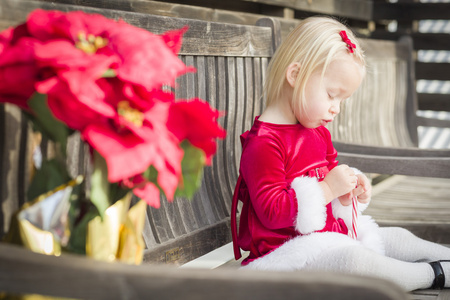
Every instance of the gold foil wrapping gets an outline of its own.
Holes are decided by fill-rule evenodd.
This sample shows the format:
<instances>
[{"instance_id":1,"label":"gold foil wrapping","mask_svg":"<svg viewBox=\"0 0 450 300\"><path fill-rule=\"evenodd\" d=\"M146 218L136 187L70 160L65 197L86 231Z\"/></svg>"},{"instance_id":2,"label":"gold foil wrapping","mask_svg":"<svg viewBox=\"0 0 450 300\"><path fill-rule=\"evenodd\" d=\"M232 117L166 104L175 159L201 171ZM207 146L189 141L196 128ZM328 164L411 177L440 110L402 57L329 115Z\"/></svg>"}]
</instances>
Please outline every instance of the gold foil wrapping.
<instances>
[{"instance_id":1,"label":"gold foil wrapping","mask_svg":"<svg viewBox=\"0 0 450 300\"><path fill-rule=\"evenodd\" d=\"M17 224L22 244L27 248L35 252L50 255L60 256L61 252L61 248L66 246L70 236L70 232L68 228L68 213L70 206L70 197L74 186L80 184L84 178L80 176L66 184L62 185L47 193L40 196L34 200L23 205L17 215ZM17 229L12 229L13 232L17 232Z\"/></svg>"},{"instance_id":2,"label":"gold foil wrapping","mask_svg":"<svg viewBox=\"0 0 450 300\"><path fill-rule=\"evenodd\" d=\"M131 192L125 197L109 207L106 211L103 221L99 215L89 222L86 243L86 252L87 256L100 260L111 262L114 261L119 261L131 264L140 264L142 260L144 245L142 234L146 210L146 204L141 200L130 209Z\"/></svg>"},{"instance_id":3,"label":"gold foil wrapping","mask_svg":"<svg viewBox=\"0 0 450 300\"><path fill-rule=\"evenodd\" d=\"M141 264L145 246L142 234L145 220L147 204L142 200L138 201L134 206L130 208L131 192L123 198L107 208L103 220L99 215L88 222L86 237L86 255L95 259L109 262L118 261L130 264ZM16 215L16 222L11 227L7 241L12 242L18 239L16 235L20 235L20 242L29 249L35 252L50 255L61 255L62 250L67 244L71 233L68 227L68 213L70 206L70 195L74 186L81 183L84 178L80 177L51 191L24 205Z\"/></svg>"}]
</instances>

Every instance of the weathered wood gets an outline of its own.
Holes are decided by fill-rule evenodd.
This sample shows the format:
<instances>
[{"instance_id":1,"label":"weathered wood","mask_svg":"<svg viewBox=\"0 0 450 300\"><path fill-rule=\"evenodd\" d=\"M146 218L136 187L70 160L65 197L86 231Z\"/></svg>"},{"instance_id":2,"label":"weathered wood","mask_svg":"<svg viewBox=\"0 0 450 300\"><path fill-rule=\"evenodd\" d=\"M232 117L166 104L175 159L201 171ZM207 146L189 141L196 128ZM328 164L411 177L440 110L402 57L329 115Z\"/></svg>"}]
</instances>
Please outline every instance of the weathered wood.
<instances>
[{"instance_id":1,"label":"weathered wood","mask_svg":"<svg viewBox=\"0 0 450 300\"><path fill-rule=\"evenodd\" d=\"M316 272L284 272L280 273L257 271L246 271L238 272L228 269L206 270L180 269L168 266L149 265L141 266L132 266L116 263L105 263L67 254L57 257L41 255L10 245L0 244L0 290L12 293L36 293L47 295L87 299L159 299L231 299L329 299L330 295L335 299L363 299L367 300L392 299L408 299L407 295L397 286L389 282L375 278Z\"/></svg>"},{"instance_id":2,"label":"weathered wood","mask_svg":"<svg viewBox=\"0 0 450 300\"><path fill-rule=\"evenodd\" d=\"M2 235L9 226L12 214L24 201L24 199L19 200L19 196L23 196L26 188L26 181L25 174L30 174L23 168L28 168L30 164L26 164L27 160L30 156L26 155L27 151L26 145L22 137L28 133L28 129L23 130L27 123L22 113L17 107L10 105L2 105L2 109L0 112L0 119L2 120L0 124L0 134L3 136L0 151L2 163L0 171L0 178L2 182L0 192L1 199L0 216L1 223L0 226Z\"/></svg>"},{"instance_id":3,"label":"weathered wood","mask_svg":"<svg viewBox=\"0 0 450 300\"><path fill-rule=\"evenodd\" d=\"M169 30L179 29L189 24L189 30L184 36L184 42L180 54L189 55L201 55L244 56L271 57L273 49L270 43L272 37L270 28L254 26L219 24L215 22L206 22L190 19L182 19L121 11L100 9L91 7L82 7L84 11L91 13L98 13L113 19L122 19L131 24L148 30L155 33L159 34ZM0 18L3 24L9 26L16 25L25 20L28 13L37 8L48 9L57 9L63 11L68 11L79 10L81 7L72 5L68 5L35 1L25 1L4 0L0 12Z\"/></svg>"},{"instance_id":4,"label":"weathered wood","mask_svg":"<svg viewBox=\"0 0 450 300\"><path fill-rule=\"evenodd\" d=\"M422 157L439 158L443 158L450 157L450 149L422 149L414 147L408 148L381 147L380 147L357 144L353 144L338 142L332 143L338 152L342 152L359 153L368 155L381 156L404 157L412 157L418 158Z\"/></svg>"},{"instance_id":5,"label":"weathered wood","mask_svg":"<svg viewBox=\"0 0 450 300\"><path fill-rule=\"evenodd\" d=\"M450 63L431 63L417 62L415 63L416 75L416 79L437 80L450 80Z\"/></svg>"},{"instance_id":6,"label":"weathered wood","mask_svg":"<svg viewBox=\"0 0 450 300\"><path fill-rule=\"evenodd\" d=\"M376 39L391 40L398 40L402 35L408 34L413 39L414 49L419 50L446 50L450 49L450 40L447 33L430 33L410 32L408 33L400 31L396 32L389 32L382 30L376 30L370 33L370 38Z\"/></svg>"},{"instance_id":7,"label":"weathered wood","mask_svg":"<svg viewBox=\"0 0 450 300\"><path fill-rule=\"evenodd\" d=\"M450 128L450 120L445 120L435 119L423 117L419 117L417 118L418 122L418 125L422 126L433 127L439 127Z\"/></svg>"},{"instance_id":8,"label":"weathered wood","mask_svg":"<svg viewBox=\"0 0 450 300\"><path fill-rule=\"evenodd\" d=\"M309 1L305 0L301 1L293 0L245 0L243 1L262 3L270 5L277 6L310 12L324 14L346 17L361 20L371 20L372 16L372 2L367 0L319 0Z\"/></svg>"},{"instance_id":9,"label":"weathered wood","mask_svg":"<svg viewBox=\"0 0 450 300\"><path fill-rule=\"evenodd\" d=\"M421 157L409 157L387 156L376 156L364 154L347 153L341 152L338 156L338 160L342 163L347 164L366 172L384 174L397 174L415 176L423 176L443 178L450 178L450 157L439 158Z\"/></svg>"},{"instance_id":10,"label":"weathered wood","mask_svg":"<svg viewBox=\"0 0 450 300\"><path fill-rule=\"evenodd\" d=\"M8 21L10 25L18 24L24 20L28 12L37 7L67 11L82 9L88 12L100 13L110 18L120 18L135 25L158 33L188 25L190 30L185 34L180 58L188 65L193 66L197 69L197 73L189 73L179 78L175 90L176 98L183 99L202 98L221 111L226 112L219 122L228 132L228 137L222 141L218 141L217 153L212 162L212 166L206 168L201 187L191 201L178 197L171 204L162 196L160 200L162 206L158 209L149 208L145 225L144 238L147 248L145 255L146 262L150 260L181 264L206 253L230 241L229 224L230 201L236 180L241 148L239 136L244 130L249 129L255 115L260 115L262 107L261 90L268 59L273 53L275 45L279 43L280 27L276 22L267 19L259 26L246 26L187 19L182 19L113 10L102 10L97 8L25 0L2 2L1 17ZM86 169L87 159L78 136L70 139L71 151L69 157L70 173L75 174ZM25 199L23 195L10 193L1 198L11 197L11 200L4 200L3 208L10 202L15 206L8 209L5 213L8 219L17 206L15 199ZM14 176L8 183L11 187L23 193L25 189L22 185L18 188L14 181L25 178L14 168L8 168L8 173ZM1 161L24 163L23 154L12 157L4 157ZM23 138L5 149L21 149L20 144L27 140ZM5 136L12 134L19 137L22 131L19 125L16 135L10 129L4 129ZM52 147L46 148L43 143L43 151L48 152ZM7 228L7 219L1 228ZM234 37L236 46L232 46Z\"/></svg>"},{"instance_id":11,"label":"weathered wood","mask_svg":"<svg viewBox=\"0 0 450 300\"><path fill-rule=\"evenodd\" d=\"M418 96L419 109L422 110L447 111L450 111L450 98L449 94L433 94L419 93Z\"/></svg>"},{"instance_id":12,"label":"weathered wood","mask_svg":"<svg viewBox=\"0 0 450 300\"><path fill-rule=\"evenodd\" d=\"M162 243L157 243L151 247L147 247L151 250L144 252L144 263L151 263L149 264L160 263L182 265L195 258L212 251L225 244L224 241L231 241L231 234L229 217L216 224L210 225L188 233Z\"/></svg>"},{"instance_id":13,"label":"weathered wood","mask_svg":"<svg viewBox=\"0 0 450 300\"><path fill-rule=\"evenodd\" d=\"M251 4L254 8L258 7L252 3L239 1L240 6L236 9L232 9L228 2L223 4L215 1L211 8L206 6L207 3L191 3L191 5L185 5L185 4L146 0L129 0L125 1L119 0L102 1L92 0L39 0L45 2L68 4L126 11L152 14L178 18L183 18L225 23L239 24L244 25L254 25L260 19L267 16L261 13L260 9L249 9L243 4ZM293 29L298 20L290 20L283 18L277 18L280 23L282 36L284 36ZM268 10L267 15L272 16ZM220 9L222 5L224 9Z\"/></svg>"},{"instance_id":14,"label":"weathered wood","mask_svg":"<svg viewBox=\"0 0 450 300\"><path fill-rule=\"evenodd\" d=\"M444 244L450 244L450 238L449 232L450 224L450 203L449 199L450 187L450 179L403 176L396 175L389 178L374 187L371 205L367 209L365 213L372 216L380 226L397 226L407 228L418 236L428 240Z\"/></svg>"},{"instance_id":15,"label":"weathered wood","mask_svg":"<svg viewBox=\"0 0 450 300\"><path fill-rule=\"evenodd\" d=\"M419 20L430 20L449 19L450 3L431 3L409 2L399 2L395 3L381 2L373 2L373 11L372 20L398 20L402 21Z\"/></svg>"}]
</instances>

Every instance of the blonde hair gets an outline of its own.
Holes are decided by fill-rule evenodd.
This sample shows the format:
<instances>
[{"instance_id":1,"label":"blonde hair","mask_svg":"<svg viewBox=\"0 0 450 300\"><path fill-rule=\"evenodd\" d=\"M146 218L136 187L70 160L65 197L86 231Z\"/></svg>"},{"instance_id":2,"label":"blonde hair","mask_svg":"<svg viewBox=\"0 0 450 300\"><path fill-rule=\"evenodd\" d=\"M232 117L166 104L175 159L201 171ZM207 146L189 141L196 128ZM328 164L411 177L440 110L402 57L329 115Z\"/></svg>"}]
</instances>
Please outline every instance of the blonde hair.
<instances>
[{"instance_id":1,"label":"blonde hair","mask_svg":"<svg viewBox=\"0 0 450 300\"><path fill-rule=\"evenodd\" d=\"M365 62L364 55L359 43L352 31L344 25L338 21L328 17L311 17L301 21L299 25L290 33L276 51L268 67L268 74L264 84L264 94L266 97L266 107L280 98L286 78L287 67L292 63L299 62L300 66L295 85L291 104L294 110L298 110L298 101L304 107L304 94L306 83L313 72L320 67L322 67L322 77L328 65L338 56L345 51L352 55L365 67ZM342 30L346 31L347 35L350 40L356 47L351 54L346 42L344 42L340 34Z\"/></svg>"}]
</instances>

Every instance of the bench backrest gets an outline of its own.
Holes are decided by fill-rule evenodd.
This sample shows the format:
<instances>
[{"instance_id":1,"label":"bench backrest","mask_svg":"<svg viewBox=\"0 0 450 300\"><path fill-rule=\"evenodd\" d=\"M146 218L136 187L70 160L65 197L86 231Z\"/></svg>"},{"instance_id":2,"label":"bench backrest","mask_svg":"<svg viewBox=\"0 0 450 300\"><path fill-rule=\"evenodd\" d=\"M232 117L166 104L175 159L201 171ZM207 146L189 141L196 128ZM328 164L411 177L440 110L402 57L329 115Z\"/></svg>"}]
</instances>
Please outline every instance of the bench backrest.
<instances>
[{"instance_id":1,"label":"bench backrest","mask_svg":"<svg viewBox=\"0 0 450 300\"><path fill-rule=\"evenodd\" d=\"M148 221L146 231L153 233L144 235L149 250L144 258L151 261L183 263L215 249L231 241L229 222L231 199L237 177L241 148L239 135L250 128L254 118L262 112L263 102L261 95L262 85L269 60L274 51L276 40L271 27L246 26L190 20L179 20L179 25L188 24L190 29L185 36L180 56L184 62L197 68L197 73L187 74L180 78L176 92L177 98L186 98L199 97L206 100L214 107L226 113L219 122L227 131L227 138L218 142L218 150L211 167L206 167L201 188L190 202L185 199L176 199L173 204L163 200L160 209L149 208ZM278 26L272 19L262 19L259 25Z\"/></svg>"},{"instance_id":2,"label":"bench backrest","mask_svg":"<svg viewBox=\"0 0 450 300\"><path fill-rule=\"evenodd\" d=\"M81 9L88 12L99 13L111 18L120 19L155 33L161 33L188 25L189 29L184 36L180 57L186 64L196 68L198 72L187 74L179 78L175 98L186 99L198 97L209 102L211 106L226 113L218 122L227 130L227 138L219 141L217 153L213 159L212 166L205 168L204 177L201 187L192 200L177 198L171 204L162 198L160 209L148 208L148 216L144 231L144 238L147 248L143 260L154 262L166 262L181 264L215 249L231 241L229 221L232 194L237 177L241 148L239 135L250 127L255 116L261 113L263 105L261 94L262 86L268 62L279 40L279 24L270 19L262 19L257 26L248 26L209 22L190 19L182 19L144 14L40 2L19 2L12 5L2 4L1 17L6 22L11 15L8 25L15 25L24 21L28 13L36 8L55 9L66 11ZM24 201L30 175L30 161L33 139L26 119L17 108L10 105L0 105L0 136L4 140L0 147L0 197L1 205L0 234L8 226L11 215ZM72 176L85 172L89 157L78 136L70 137L68 148L70 152L68 163ZM41 144L44 156L51 155L52 146L44 140Z\"/></svg>"}]
</instances>

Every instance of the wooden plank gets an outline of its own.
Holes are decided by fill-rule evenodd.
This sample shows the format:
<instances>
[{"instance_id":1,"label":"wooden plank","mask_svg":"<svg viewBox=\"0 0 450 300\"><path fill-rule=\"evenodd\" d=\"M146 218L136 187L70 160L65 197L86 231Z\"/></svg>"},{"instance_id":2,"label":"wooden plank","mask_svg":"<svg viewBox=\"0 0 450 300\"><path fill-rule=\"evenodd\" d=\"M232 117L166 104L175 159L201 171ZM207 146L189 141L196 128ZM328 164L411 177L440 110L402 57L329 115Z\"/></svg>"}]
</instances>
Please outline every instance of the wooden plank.
<instances>
[{"instance_id":1,"label":"wooden plank","mask_svg":"<svg viewBox=\"0 0 450 300\"><path fill-rule=\"evenodd\" d=\"M422 176L442 178L449 178L450 174L450 157L438 158L431 158L427 157L423 158L411 157L385 156L378 156L340 152L337 159L342 163L347 164L359 169L364 172L383 174L395 174L415 176Z\"/></svg>"},{"instance_id":2,"label":"wooden plank","mask_svg":"<svg viewBox=\"0 0 450 300\"><path fill-rule=\"evenodd\" d=\"M396 175L391 177L380 183L374 186L372 201L365 213L371 216L382 226L398 226L406 228L422 238L436 242L446 244L450 244L450 236L448 233L450 229L450 203L449 199L450 187L450 179L428 178L422 177L400 176Z\"/></svg>"},{"instance_id":3,"label":"wooden plank","mask_svg":"<svg viewBox=\"0 0 450 300\"><path fill-rule=\"evenodd\" d=\"M365 145L345 143L339 142L332 143L338 152L342 152L359 153L369 155L389 156L402 157L414 157L417 159L424 157L450 157L450 149L422 149L414 147L408 148L381 147L369 146Z\"/></svg>"},{"instance_id":4,"label":"wooden plank","mask_svg":"<svg viewBox=\"0 0 450 300\"><path fill-rule=\"evenodd\" d=\"M448 94L433 94L419 93L418 96L419 109L422 110L447 111L450 111L450 95Z\"/></svg>"},{"instance_id":5,"label":"wooden plank","mask_svg":"<svg viewBox=\"0 0 450 300\"><path fill-rule=\"evenodd\" d=\"M329 295L338 300L348 299L383 300L391 299L404 300L408 299L408 295L397 286L390 282L375 278L318 272L273 272L255 271L237 272L231 269L204 270L182 269L171 266L148 265L134 266L117 263L108 263L96 261L73 255L65 254L60 257L47 256L30 252L22 248L0 243L0 290L11 293L27 293L86 299L144 299L151 298L164 300L182 298L187 300L208 299L233 299L237 300L258 299L262 300L283 299L329 299Z\"/></svg>"},{"instance_id":6,"label":"wooden plank","mask_svg":"<svg viewBox=\"0 0 450 300\"><path fill-rule=\"evenodd\" d=\"M305 0L301 1L295 0L244 0L244 1L260 3L270 5L315 13L326 14L351 18L358 20L364 20L368 21L371 20L372 14L372 2L367 0L319 0L309 1Z\"/></svg>"},{"instance_id":7,"label":"wooden plank","mask_svg":"<svg viewBox=\"0 0 450 300\"><path fill-rule=\"evenodd\" d=\"M219 204L218 201L224 201L223 199L217 196L213 187L213 176L211 167L204 168L204 175L202 185L197 193L200 200L197 202L195 198L193 204L196 208L197 203L201 204L198 209L197 213L200 218L199 222L200 226L204 226L214 224L222 219L222 217L214 207ZM201 56L197 56L195 65L197 69L197 73L195 86L197 91L194 97L198 97L207 100L211 107L217 107L214 99L210 100L208 97L208 78L207 57Z\"/></svg>"},{"instance_id":8,"label":"wooden plank","mask_svg":"<svg viewBox=\"0 0 450 300\"><path fill-rule=\"evenodd\" d=\"M245 7L243 4L244 1L239 1L239 6L234 10L229 1L224 3L215 1L214 3L205 1L205 3L199 3L196 5L191 2L191 5L184 5L184 4L155 1L129 0L125 1L119 0L114 0L102 2L95 0L58 0L54 1L50 0L39 0L45 2L68 4L126 11L144 13L180 18L193 19L207 21L236 24L247 25L254 25L260 19L268 15L271 15L269 11L262 12L258 4L249 3L251 8ZM283 37L285 36L295 27L299 20L293 20L272 16L280 22L281 33Z\"/></svg>"},{"instance_id":9,"label":"wooden plank","mask_svg":"<svg viewBox=\"0 0 450 300\"><path fill-rule=\"evenodd\" d=\"M427 290L418 290L411 293L410 299L413 300L437 300L439 296L439 294L443 291L441 290L425 289Z\"/></svg>"},{"instance_id":10,"label":"wooden plank","mask_svg":"<svg viewBox=\"0 0 450 300\"><path fill-rule=\"evenodd\" d=\"M246 103L253 100L253 99L249 97L252 92L252 89L246 89L245 67L243 58L236 58L236 79L237 87L236 85L235 116L235 120L232 126L234 129L234 134L228 137L232 139L233 147L231 153L230 153L234 166L232 173L234 176L230 177L230 182L236 182L240 163L241 150L242 148L240 140L240 134L241 134L245 124L245 113Z\"/></svg>"},{"instance_id":11,"label":"wooden plank","mask_svg":"<svg viewBox=\"0 0 450 300\"><path fill-rule=\"evenodd\" d=\"M0 146L2 150L1 151L2 169L0 169L0 177L2 181L2 190L0 190L0 201L2 216L1 218L2 222L1 226L3 234L9 227L12 214L19 208L20 204L24 202L24 199L19 199L20 190L24 190L23 181L22 179L19 185L19 175L23 172L20 170L24 165L19 163L19 157L22 152L21 148L22 124L22 118L23 116L18 108L9 104L1 104L3 110L2 129L4 135L3 142Z\"/></svg>"},{"instance_id":12,"label":"wooden plank","mask_svg":"<svg viewBox=\"0 0 450 300\"><path fill-rule=\"evenodd\" d=\"M189 30L184 36L184 42L180 54L212 55L235 56L261 56L270 57L273 51L270 42L272 34L270 28L262 27L208 22L206 27L204 21L189 19L182 19L113 10L108 10L89 7L83 7L83 10L90 13L98 13L113 19L122 19L131 24L148 30L155 33L160 34L168 30L179 29L189 24ZM1 7L0 16L3 26L10 25L15 25L25 20L28 13L37 8L50 9L57 9L63 11L68 11L79 10L81 6L68 5L35 1L25 1L4 0Z\"/></svg>"},{"instance_id":13,"label":"wooden plank","mask_svg":"<svg viewBox=\"0 0 450 300\"><path fill-rule=\"evenodd\" d=\"M227 113L225 117L226 119L227 137L225 140L227 151L225 155L225 165L226 175L225 173L226 180L220 182L226 185L230 191L234 190L234 186L236 181L232 174L237 174L236 163L238 159L235 146L238 139L240 128L236 130L236 125L235 127L238 102L238 97L242 95L238 95L238 88L239 84L236 78L237 74L237 68L236 59L228 58L225 65L227 71L226 74L227 83L226 90L226 97ZM230 203L228 208L231 209Z\"/></svg>"},{"instance_id":14,"label":"wooden plank","mask_svg":"<svg viewBox=\"0 0 450 300\"><path fill-rule=\"evenodd\" d=\"M188 234L177 237L177 239L170 239L144 252L144 263L162 263L180 265L184 264L193 259L212 251L217 248L231 241L231 235L230 222L229 218L225 218L217 223L188 233Z\"/></svg>"},{"instance_id":15,"label":"wooden plank","mask_svg":"<svg viewBox=\"0 0 450 300\"><path fill-rule=\"evenodd\" d=\"M227 137L233 137L233 120L229 120L233 114L232 110L234 106L229 107L229 102L232 101L233 94L228 94L230 93L227 76L232 76L229 74L226 76L219 76L219 74L227 74L226 59L223 57L218 57L217 64L217 98L218 104L217 108L221 111L226 112L224 117L219 119L219 123L222 127L227 129ZM230 211L230 203L229 199L232 199L232 194L234 182L230 182L227 175L230 171L231 163L228 158L229 154L229 149L232 149L230 145L229 138L218 141L218 146L217 160L219 163L217 169L216 167L218 177L217 184L219 185L221 192L219 195L223 195L224 199L228 199L228 201L224 202L225 207L224 209L228 215ZM230 127L227 126L231 123Z\"/></svg>"},{"instance_id":16,"label":"wooden plank","mask_svg":"<svg viewBox=\"0 0 450 300\"><path fill-rule=\"evenodd\" d=\"M182 198L176 199L173 203L177 211L177 216L173 216L174 221L178 219L183 222L188 233L207 224L204 210L202 210L201 205L203 192L199 191L190 202L189 200ZM185 99L191 99L198 96L198 74L202 72L202 68L196 73L188 73L184 75L185 80L182 85L176 88L176 91L182 90ZM191 66L198 67L196 58L194 56L188 55L182 57L186 65Z\"/></svg>"},{"instance_id":17,"label":"wooden plank","mask_svg":"<svg viewBox=\"0 0 450 300\"><path fill-rule=\"evenodd\" d=\"M160 199L161 205L159 209L154 208L149 206L147 208L147 214L150 222L151 222L154 229L155 238L158 243L163 243L168 241L174 238L170 223L166 213L166 209L167 201L165 197L161 196Z\"/></svg>"},{"instance_id":18,"label":"wooden plank","mask_svg":"<svg viewBox=\"0 0 450 300\"><path fill-rule=\"evenodd\" d=\"M6 160L4 159L6 150L4 146L5 145L6 131L6 119L5 104L0 104L0 200L1 198L0 205L0 238L3 237L9 226L8 221L4 219L12 213L3 208L3 203L5 195L4 192L6 189L6 172L3 170L7 170L4 165L6 164Z\"/></svg>"},{"instance_id":19,"label":"wooden plank","mask_svg":"<svg viewBox=\"0 0 450 300\"><path fill-rule=\"evenodd\" d=\"M423 117L418 117L418 125L422 126L431 127L437 127L450 128L450 120L444 120L431 118Z\"/></svg>"},{"instance_id":20,"label":"wooden plank","mask_svg":"<svg viewBox=\"0 0 450 300\"><path fill-rule=\"evenodd\" d=\"M437 80L450 80L450 63L434 63L416 62L415 65L416 75L416 79Z\"/></svg>"},{"instance_id":21,"label":"wooden plank","mask_svg":"<svg viewBox=\"0 0 450 300\"><path fill-rule=\"evenodd\" d=\"M373 13L372 20L395 20L400 21L423 20L429 19L430 20L449 19L450 3L431 3L409 2L399 2L395 3L381 2L373 2Z\"/></svg>"},{"instance_id":22,"label":"wooden plank","mask_svg":"<svg viewBox=\"0 0 450 300\"><path fill-rule=\"evenodd\" d=\"M205 171L205 178L208 178L207 187L210 189L212 205L213 210L218 219L222 219L229 216L228 210L224 203L230 200L231 195L227 185L221 184L221 177L223 176L224 164L223 158L226 153L226 149L224 148L225 142L224 140L217 140L217 152L213 159L211 167L207 167ZM221 86L222 78L224 76L219 76L219 72L218 67L220 58L206 57L206 82L207 96L206 98L210 104L221 112L225 113L225 102L221 100L219 95L220 91L219 86ZM218 122L224 129L225 117L219 118Z\"/></svg>"},{"instance_id":23,"label":"wooden plank","mask_svg":"<svg viewBox=\"0 0 450 300\"><path fill-rule=\"evenodd\" d=\"M443 290L440 292L438 297L437 300L450 300L450 292L447 288L447 290Z\"/></svg>"},{"instance_id":24,"label":"wooden plank","mask_svg":"<svg viewBox=\"0 0 450 300\"><path fill-rule=\"evenodd\" d=\"M256 71L257 66L254 65L254 58L245 58L245 92L247 98L244 103L245 106L243 120L241 129L241 133L245 132L245 131L250 129L253 122L253 108L256 101L256 94L261 93L255 87L256 83L254 80L258 81ZM242 146L239 152L239 158L242 151L241 152ZM240 140L237 145L241 146Z\"/></svg>"},{"instance_id":25,"label":"wooden plank","mask_svg":"<svg viewBox=\"0 0 450 300\"><path fill-rule=\"evenodd\" d=\"M423 33L415 32L411 33L401 32L389 32L382 30L376 30L370 33L370 38L376 39L387 40L397 40L401 37L405 35L410 35L413 40L414 50L446 50L450 49L450 40L447 33Z\"/></svg>"}]
</instances>

